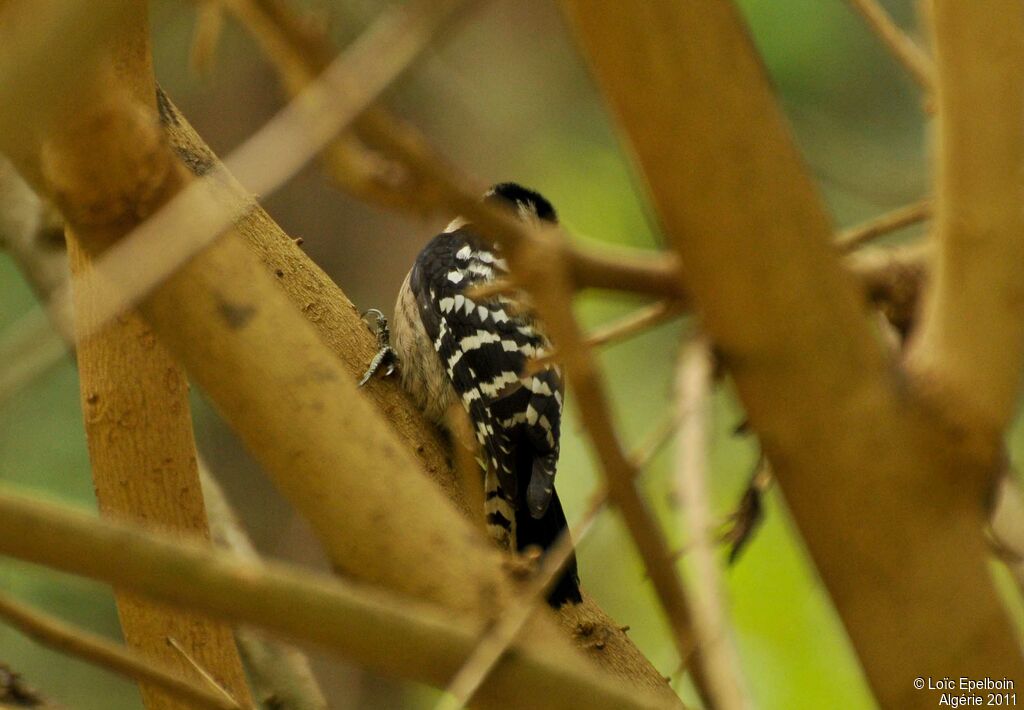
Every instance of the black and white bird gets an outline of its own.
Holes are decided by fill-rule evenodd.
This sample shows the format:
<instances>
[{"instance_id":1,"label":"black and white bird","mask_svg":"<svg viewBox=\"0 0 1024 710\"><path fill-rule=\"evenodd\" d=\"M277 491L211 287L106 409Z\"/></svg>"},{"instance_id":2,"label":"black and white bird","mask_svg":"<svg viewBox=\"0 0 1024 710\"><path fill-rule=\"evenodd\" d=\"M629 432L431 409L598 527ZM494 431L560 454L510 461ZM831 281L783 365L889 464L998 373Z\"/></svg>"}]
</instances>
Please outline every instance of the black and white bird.
<instances>
[{"instance_id":1,"label":"black and white bird","mask_svg":"<svg viewBox=\"0 0 1024 710\"><path fill-rule=\"evenodd\" d=\"M487 527L492 537L503 547L521 551L533 545L546 551L568 527L554 484L557 467L564 387L559 366L551 365L527 374L528 362L552 350L540 324L515 296L474 297L471 288L507 275L508 267L497 245L474 231L472 224L458 218L421 251L401 287L395 309L392 344L403 386L430 420L443 425L449 407L458 402L467 410L479 443ZM483 200L507 208L524 221L557 223L556 211L542 195L514 183L501 183L487 192ZM581 602L576 561L573 556L548 597L553 606ZM367 376L380 364L379 356Z\"/></svg>"}]
</instances>

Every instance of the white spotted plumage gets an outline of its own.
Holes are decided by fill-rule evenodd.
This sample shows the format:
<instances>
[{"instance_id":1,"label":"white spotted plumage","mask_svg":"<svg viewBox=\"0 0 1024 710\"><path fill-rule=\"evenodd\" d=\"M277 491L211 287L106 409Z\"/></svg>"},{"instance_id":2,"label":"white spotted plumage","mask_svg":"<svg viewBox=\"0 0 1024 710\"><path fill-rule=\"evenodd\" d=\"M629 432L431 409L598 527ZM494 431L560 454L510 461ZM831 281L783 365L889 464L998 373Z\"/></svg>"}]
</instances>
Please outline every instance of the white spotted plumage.
<instances>
[{"instance_id":1,"label":"white spotted plumage","mask_svg":"<svg viewBox=\"0 0 1024 710\"><path fill-rule=\"evenodd\" d=\"M527 375L529 361L553 350L542 329L517 294L470 297L468 289L506 276L508 266L493 243L481 238L465 220L456 219L421 252L402 288L393 327L403 385L434 421L443 421L447 408L457 401L469 412L480 447L488 531L500 544L517 550L531 544L547 549L567 525L553 484L558 460L562 401L562 381L559 369L551 364ZM536 193L512 184L497 185L486 199L512 206L517 217L531 221L556 221L550 204ZM552 594L552 603L580 600L574 561Z\"/></svg>"}]
</instances>

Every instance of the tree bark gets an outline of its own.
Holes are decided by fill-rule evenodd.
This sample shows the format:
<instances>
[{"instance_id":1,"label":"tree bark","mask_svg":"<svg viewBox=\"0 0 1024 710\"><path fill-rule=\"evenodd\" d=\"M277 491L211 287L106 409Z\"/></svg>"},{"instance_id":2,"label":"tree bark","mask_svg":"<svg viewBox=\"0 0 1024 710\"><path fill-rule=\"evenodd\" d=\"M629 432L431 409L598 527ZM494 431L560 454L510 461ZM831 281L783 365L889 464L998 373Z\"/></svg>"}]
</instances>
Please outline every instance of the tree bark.
<instances>
[{"instance_id":1,"label":"tree bark","mask_svg":"<svg viewBox=\"0 0 1024 710\"><path fill-rule=\"evenodd\" d=\"M183 371L138 315L130 312L79 343L76 351L83 411L99 512L108 517L133 521L188 538L208 539L209 535L198 474L188 397L188 385ZM118 611L127 644L197 682L208 682L195 670L197 664L242 704L250 702L249 691L230 627L201 615L167 607L121 590L115 590ZM119 68L133 100L152 102L153 90L144 5L135 5L132 28L119 49ZM144 681L140 685L146 707L152 709L175 708L192 705L156 685ZM76 235L69 230L67 235L72 275L78 276L91 270L91 258L82 248ZM76 325L89 322L93 292L75 288ZM80 195L65 195L63 199L76 199Z\"/></svg>"}]
</instances>

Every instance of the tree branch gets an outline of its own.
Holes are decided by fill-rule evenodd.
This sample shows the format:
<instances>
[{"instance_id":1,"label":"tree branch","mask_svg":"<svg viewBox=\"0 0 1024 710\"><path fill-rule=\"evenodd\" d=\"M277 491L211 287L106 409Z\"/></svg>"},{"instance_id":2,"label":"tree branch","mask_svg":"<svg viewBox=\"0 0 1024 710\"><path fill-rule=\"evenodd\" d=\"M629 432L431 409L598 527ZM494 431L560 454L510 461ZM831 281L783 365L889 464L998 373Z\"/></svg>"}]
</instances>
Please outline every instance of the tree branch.
<instances>
[{"instance_id":1,"label":"tree branch","mask_svg":"<svg viewBox=\"0 0 1024 710\"><path fill-rule=\"evenodd\" d=\"M83 414L93 478L99 510L105 516L150 525L185 538L208 539L209 534L196 465L196 455L185 373L138 314L133 311L79 339L76 353ZM114 590L126 645L200 683L207 672L243 706L251 703L248 686L230 627L223 623L155 604L119 590ZM148 17L144 3L134 3L123 8L130 21L112 47L110 60L125 94L155 108L155 93L148 50ZM71 229L67 233L73 288L76 327L87 330L94 312L96 292L80 276L91 272L94 264ZM152 684L142 676L141 691L148 710L179 708L181 700L168 693L164 683ZM145 220L153 206L138 204L134 217ZM149 174L118 175L113 167L114 179L146 179ZM180 651L167 644L170 638L180 645ZM71 198L82 199L93 186Z\"/></svg>"},{"instance_id":2,"label":"tree branch","mask_svg":"<svg viewBox=\"0 0 1024 710\"><path fill-rule=\"evenodd\" d=\"M296 639L318 643L377 672L404 677L442 687L471 651L483 625L448 610L400 599L380 590L345 584L335 578L306 572L278 563L252 564L223 552L156 535L137 526L102 520L62 505L47 503L11 492L11 487L0 486L0 553L114 584L165 602L183 605L237 622L258 625ZM523 641L501 663L481 690L480 700L490 707L509 707L510 699L523 698L528 687L530 708L562 708L584 698L592 708L651 708L668 706L670 702L605 679L567 657Z\"/></svg>"},{"instance_id":3,"label":"tree branch","mask_svg":"<svg viewBox=\"0 0 1024 710\"><path fill-rule=\"evenodd\" d=\"M903 32L877 0L848 0L880 40L889 52L904 68L911 77L922 89L929 90L933 88L934 69L931 60L916 42Z\"/></svg>"},{"instance_id":4,"label":"tree branch","mask_svg":"<svg viewBox=\"0 0 1024 710\"><path fill-rule=\"evenodd\" d=\"M753 706L743 687L743 675L725 612L726 596L712 538L712 521L707 483L710 475L708 457L710 434L708 427L712 381L712 361L710 349L702 338L683 344L677 375L679 434L677 445L676 488L688 546L693 582L691 595L694 600L695 614L694 631L701 650L701 658L716 707L725 710L737 710Z\"/></svg>"},{"instance_id":5,"label":"tree branch","mask_svg":"<svg viewBox=\"0 0 1024 710\"><path fill-rule=\"evenodd\" d=\"M178 700L185 700L200 707L222 710L237 710L242 706L221 694L182 674L174 668L145 658L113 642L35 610L4 594L0 594L0 616L32 639L63 653L78 657L96 665L166 692Z\"/></svg>"},{"instance_id":6,"label":"tree branch","mask_svg":"<svg viewBox=\"0 0 1024 710\"><path fill-rule=\"evenodd\" d=\"M279 710L327 710L327 703L305 655L294 647L267 639L249 627L235 628L235 637L253 685L254 694L262 706ZM221 488L201 458L198 462L200 479L209 520L211 537L215 545L231 552L240 558L252 562L260 561L259 555L227 500Z\"/></svg>"},{"instance_id":7,"label":"tree branch","mask_svg":"<svg viewBox=\"0 0 1024 710\"><path fill-rule=\"evenodd\" d=\"M1024 162L1024 6L1014 0L986 3L985 9L955 1L937 0L933 7L938 86L936 253L920 329L908 355L923 387L933 390L934 396L957 403L947 409L956 426L986 438L999 437L1016 411L1024 359L1024 212L1019 207L1022 200L1021 178Z\"/></svg>"},{"instance_id":8,"label":"tree branch","mask_svg":"<svg viewBox=\"0 0 1024 710\"><path fill-rule=\"evenodd\" d=\"M39 198L14 170L8 161L0 157L0 249L8 250L13 260L40 300L45 302L53 291L67 280L68 264L63 239L63 222L53 208ZM272 702L279 710L325 710L326 703L304 655L296 649L267 640L249 628L237 628L235 637L259 699L264 704ZM257 554L218 485L202 460L198 459L199 478L210 527L210 534L214 543L250 559L257 559ZM0 385L0 402L4 396Z\"/></svg>"},{"instance_id":9,"label":"tree branch","mask_svg":"<svg viewBox=\"0 0 1024 710\"><path fill-rule=\"evenodd\" d=\"M930 199L921 201L901 207L871 219L864 223L844 230L837 235L836 240L837 246L842 253L848 253L859 249L876 239L889 233L921 222L931 217L932 207Z\"/></svg>"},{"instance_id":10,"label":"tree branch","mask_svg":"<svg viewBox=\"0 0 1024 710\"><path fill-rule=\"evenodd\" d=\"M1024 676L1018 644L988 575L982 489L963 483L991 463L955 446L946 429L924 415L893 375L895 366L870 330L850 278L840 270L827 217L800 160L736 8L725 0L685 3L657 0L630 5L562 0L593 69L635 156L664 230L681 258L687 283L709 335L721 353L814 560L881 706L915 707L932 701L912 688L913 677L955 668L962 674ZM700 138L668 141L666 135Z\"/></svg>"}]
</instances>

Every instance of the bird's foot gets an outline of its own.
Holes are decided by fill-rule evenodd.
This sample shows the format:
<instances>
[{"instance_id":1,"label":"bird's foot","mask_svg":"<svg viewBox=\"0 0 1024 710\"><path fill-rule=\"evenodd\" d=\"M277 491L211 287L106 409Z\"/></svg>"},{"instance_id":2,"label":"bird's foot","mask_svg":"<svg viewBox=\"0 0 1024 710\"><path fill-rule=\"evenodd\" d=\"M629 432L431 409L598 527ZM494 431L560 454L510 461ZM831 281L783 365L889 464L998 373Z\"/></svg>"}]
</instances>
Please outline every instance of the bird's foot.
<instances>
[{"instance_id":1,"label":"bird's foot","mask_svg":"<svg viewBox=\"0 0 1024 710\"><path fill-rule=\"evenodd\" d=\"M399 362L397 354L390 344L390 331L387 319L380 310L373 308L361 314L364 319L371 314L375 319L375 325L372 329L377 339L378 350L358 384L362 388L378 371L382 371L384 376L389 376L395 372Z\"/></svg>"}]
</instances>

